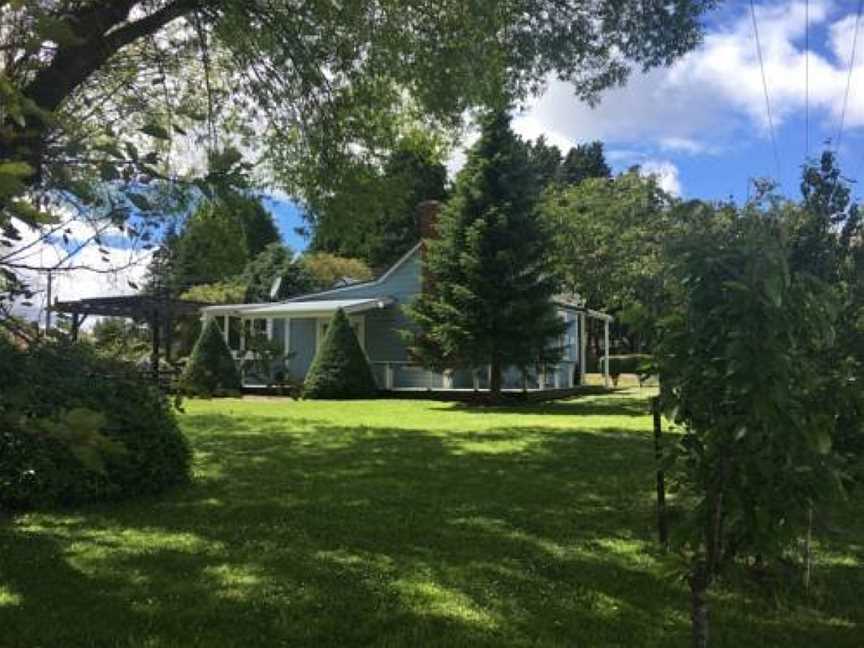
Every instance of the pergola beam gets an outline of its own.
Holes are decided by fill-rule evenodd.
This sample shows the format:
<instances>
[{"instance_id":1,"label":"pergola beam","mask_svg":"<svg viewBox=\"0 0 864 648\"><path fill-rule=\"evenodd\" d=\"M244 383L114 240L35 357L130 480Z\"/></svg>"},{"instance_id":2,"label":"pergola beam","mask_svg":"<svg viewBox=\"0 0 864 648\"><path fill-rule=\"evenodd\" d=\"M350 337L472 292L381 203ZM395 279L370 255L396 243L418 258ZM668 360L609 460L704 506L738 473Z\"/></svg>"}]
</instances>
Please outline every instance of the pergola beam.
<instances>
[{"instance_id":1,"label":"pergola beam","mask_svg":"<svg viewBox=\"0 0 864 648\"><path fill-rule=\"evenodd\" d=\"M164 337L166 357L170 362L172 339L171 329L175 316L196 314L207 304L184 300L174 299L157 295L133 295L125 296L92 298L66 302L55 302L53 311L72 314L72 338L77 339L81 324L90 315L109 317L117 317L146 321L151 333L151 370L154 380L158 381L160 352L162 348L162 327L165 326Z\"/></svg>"}]
</instances>

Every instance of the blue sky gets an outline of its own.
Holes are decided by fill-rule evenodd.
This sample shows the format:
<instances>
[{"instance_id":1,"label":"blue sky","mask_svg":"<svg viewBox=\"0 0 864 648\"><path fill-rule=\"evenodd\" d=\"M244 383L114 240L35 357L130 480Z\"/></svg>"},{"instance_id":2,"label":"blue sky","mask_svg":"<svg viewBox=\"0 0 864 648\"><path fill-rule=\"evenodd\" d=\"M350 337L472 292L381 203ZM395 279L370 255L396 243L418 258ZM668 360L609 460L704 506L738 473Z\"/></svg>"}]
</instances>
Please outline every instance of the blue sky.
<instances>
[{"instance_id":1,"label":"blue sky","mask_svg":"<svg viewBox=\"0 0 864 648\"><path fill-rule=\"evenodd\" d=\"M297 252L306 248L308 242L296 232L296 228L304 225L300 209L295 203L284 197L274 195L263 200L265 207L271 212L278 226L284 242Z\"/></svg>"},{"instance_id":2,"label":"blue sky","mask_svg":"<svg viewBox=\"0 0 864 648\"><path fill-rule=\"evenodd\" d=\"M708 16L704 45L668 68L633 74L627 86L606 91L599 106L593 109L574 99L568 86L559 82L551 83L545 95L514 121L517 130L531 139L543 133L561 147L599 138L605 143L608 157L617 171L638 163L660 174L667 187L689 198L746 200L748 177L779 177L770 138L761 74L748 1L732 0ZM798 178L805 155L805 61L809 57L810 155L818 154L827 138L835 140L841 123L858 2L809 1L809 49L805 48L805 1L758 1L756 14L780 162L779 178L784 194L797 197ZM842 167L849 176L860 176L864 157L864 24L862 20L839 153Z\"/></svg>"}]
</instances>

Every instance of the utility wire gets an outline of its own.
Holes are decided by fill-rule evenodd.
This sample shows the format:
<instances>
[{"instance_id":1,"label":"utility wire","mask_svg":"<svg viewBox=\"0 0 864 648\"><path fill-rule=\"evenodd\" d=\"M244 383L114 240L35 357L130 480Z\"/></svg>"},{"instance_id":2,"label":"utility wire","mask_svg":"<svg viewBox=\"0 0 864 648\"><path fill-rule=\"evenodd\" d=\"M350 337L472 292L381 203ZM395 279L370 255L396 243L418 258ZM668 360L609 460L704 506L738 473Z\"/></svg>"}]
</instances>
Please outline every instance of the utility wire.
<instances>
[{"instance_id":1,"label":"utility wire","mask_svg":"<svg viewBox=\"0 0 864 648\"><path fill-rule=\"evenodd\" d=\"M837 136L835 149L839 155L840 146L845 123L845 119L850 91L851 83L854 67L861 15L864 7L864 0L859 0L857 10L852 47L848 70L847 79L839 128Z\"/></svg>"},{"instance_id":2,"label":"utility wire","mask_svg":"<svg viewBox=\"0 0 864 648\"><path fill-rule=\"evenodd\" d=\"M757 53L760 66L764 94L766 111L768 122L771 141L777 172L777 181L779 182L781 178L781 167L775 134L765 71L761 45L758 29L754 0L750 0L750 7Z\"/></svg>"},{"instance_id":3,"label":"utility wire","mask_svg":"<svg viewBox=\"0 0 864 648\"><path fill-rule=\"evenodd\" d=\"M805 157L804 155L805 163L809 156L810 136L809 111L809 0L805 0Z\"/></svg>"}]
</instances>

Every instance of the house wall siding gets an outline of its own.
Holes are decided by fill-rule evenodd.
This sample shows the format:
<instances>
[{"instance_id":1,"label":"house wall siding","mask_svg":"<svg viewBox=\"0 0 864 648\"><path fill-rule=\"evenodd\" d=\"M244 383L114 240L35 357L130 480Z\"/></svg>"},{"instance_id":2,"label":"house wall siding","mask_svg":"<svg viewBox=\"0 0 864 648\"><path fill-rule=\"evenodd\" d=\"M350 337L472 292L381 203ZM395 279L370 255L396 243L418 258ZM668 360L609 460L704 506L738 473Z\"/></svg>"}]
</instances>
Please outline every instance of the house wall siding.
<instances>
[{"instance_id":1,"label":"house wall siding","mask_svg":"<svg viewBox=\"0 0 864 648\"><path fill-rule=\"evenodd\" d=\"M291 318L290 323L290 341L291 349L295 354L291 359L289 365L291 375L296 378L304 379L314 358L316 350L316 330L317 322L315 318Z\"/></svg>"},{"instance_id":2,"label":"house wall siding","mask_svg":"<svg viewBox=\"0 0 864 648\"><path fill-rule=\"evenodd\" d=\"M387 308L367 312L365 329L366 341L366 351L370 361L389 362L404 362L408 360L408 354L404 343L400 336L398 331L410 328L412 323L402 311L400 305L394 305Z\"/></svg>"}]
</instances>

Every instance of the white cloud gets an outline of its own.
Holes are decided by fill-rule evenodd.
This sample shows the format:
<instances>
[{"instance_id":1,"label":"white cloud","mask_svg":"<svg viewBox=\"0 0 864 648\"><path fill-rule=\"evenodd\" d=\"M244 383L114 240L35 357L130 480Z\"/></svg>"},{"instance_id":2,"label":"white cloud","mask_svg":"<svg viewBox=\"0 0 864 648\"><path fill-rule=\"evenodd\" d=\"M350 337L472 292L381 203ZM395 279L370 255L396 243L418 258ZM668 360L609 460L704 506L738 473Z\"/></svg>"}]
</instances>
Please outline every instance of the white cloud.
<instances>
[{"instance_id":1,"label":"white cloud","mask_svg":"<svg viewBox=\"0 0 864 648\"><path fill-rule=\"evenodd\" d=\"M738 143L743 136L768 136L768 123L762 79L748 4L739 2L730 22L707 33L703 45L668 68L633 74L626 86L606 91L595 109L575 99L570 85L553 79L544 95L513 122L519 131L527 134L546 133L553 141L581 142L599 139L609 143L638 144L643 148L693 155L716 154ZM801 0L794 2L771 2L758 4L756 13L773 119L776 128L794 114L803 112L805 103L805 3ZM809 55L809 89L811 117L833 132L840 119L856 16L848 15L849 4L810 0L811 45ZM864 92L857 89L864 84L864 27L862 23L845 122L846 128L864 127Z\"/></svg>"},{"instance_id":2,"label":"white cloud","mask_svg":"<svg viewBox=\"0 0 864 648\"><path fill-rule=\"evenodd\" d=\"M67 249L59 242L41 241L39 233L15 222L23 238L10 250L4 252L4 257L9 254L11 263L38 268L56 268L52 273L52 300L69 301L91 297L134 294L136 290L129 285L130 281L140 286L143 282L153 252L140 249L113 246L104 240L101 247L109 253L106 257L95 243L86 245L72 257L67 259ZM47 301L48 273L28 268L17 270L19 275L35 293L31 307L24 304L20 298L13 308L13 312L29 320L43 320ZM77 220L69 223L69 240L81 242L87 240L93 233L92 226Z\"/></svg>"},{"instance_id":3,"label":"white cloud","mask_svg":"<svg viewBox=\"0 0 864 648\"><path fill-rule=\"evenodd\" d=\"M669 160L649 159L641 164L640 169L642 175L649 175L655 177L661 189L675 196L682 196L682 188L679 175L679 170L677 166Z\"/></svg>"}]
</instances>

